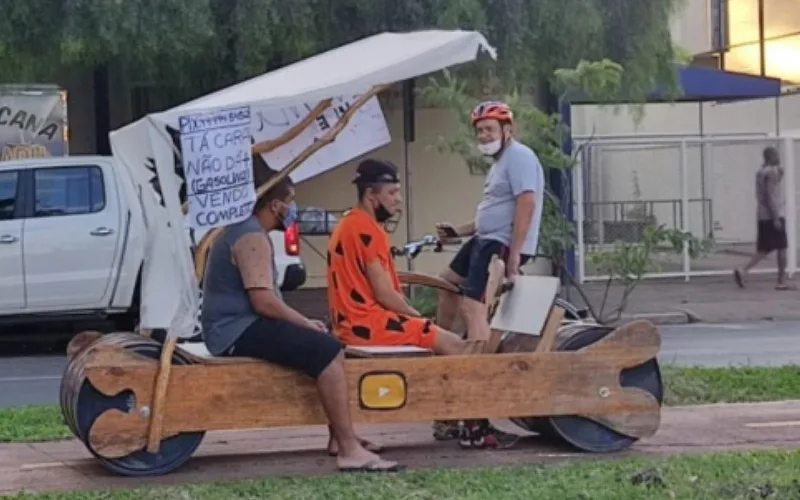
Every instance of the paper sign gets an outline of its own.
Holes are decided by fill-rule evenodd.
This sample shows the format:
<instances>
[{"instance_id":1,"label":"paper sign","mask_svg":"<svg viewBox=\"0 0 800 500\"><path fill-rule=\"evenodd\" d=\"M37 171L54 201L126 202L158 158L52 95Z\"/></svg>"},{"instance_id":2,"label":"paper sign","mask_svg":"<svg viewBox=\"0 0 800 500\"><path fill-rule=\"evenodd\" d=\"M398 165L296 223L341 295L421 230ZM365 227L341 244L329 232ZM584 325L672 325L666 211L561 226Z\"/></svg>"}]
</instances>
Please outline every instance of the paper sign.
<instances>
[{"instance_id":1,"label":"paper sign","mask_svg":"<svg viewBox=\"0 0 800 500\"><path fill-rule=\"evenodd\" d=\"M207 230L240 222L252 215L253 206L256 200L251 163L251 120L249 105L210 113L204 113L179 117L183 167L185 175L189 225L195 229Z\"/></svg>"}]
</instances>

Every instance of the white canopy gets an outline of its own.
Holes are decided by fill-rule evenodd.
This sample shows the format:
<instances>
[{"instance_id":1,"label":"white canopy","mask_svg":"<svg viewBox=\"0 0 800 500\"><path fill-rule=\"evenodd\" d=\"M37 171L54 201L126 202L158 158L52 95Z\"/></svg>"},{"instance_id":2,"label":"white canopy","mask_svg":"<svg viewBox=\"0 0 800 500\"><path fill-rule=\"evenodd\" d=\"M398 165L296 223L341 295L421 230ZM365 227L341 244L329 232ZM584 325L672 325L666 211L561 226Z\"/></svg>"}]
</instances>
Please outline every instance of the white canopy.
<instances>
[{"instance_id":1,"label":"white canopy","mask_svg":"<svg viewBox=\"0 0 800 500\"><path fill-rule=\"evenodd\" d=\"M261 106L287 106L347 94L362 93L377 85L392 83L438 71L451 66L474 60L481 48L487 50L492 58L496 58L496 51L488 43L482 34L472 31L460 31L429 30L406 33L381 33L347 44L274 71L248 80L181 105L167 112L171 114L246 104L257 103Z\"/></svg>"},{"instance_id":2,"label":"white canopy","mask_svg":"<svg viewBox=\"0 0 800 500\"><path fill-rule=\"evenodd\" d=\"M382 33L337 48L264 75L258 76L163 112L150 115L109 134L113 153L126 169L130 180L141 201L141 207L132 207L134 211L142 210L146 222L141 312L141 328L170 328L170 335L192 336L200 301L198 285L194 276L191 239L181 208L180 188L182 181L178 175L182 168L178 153L180 143L177 134L179 117L187 115L245 106L279 108L346 95L364 93L373 87L417 77L476 59L483 48L494 60L497 52L480 33L472 31L429 30L406 33Z\"/></svg>"}]
</instances>

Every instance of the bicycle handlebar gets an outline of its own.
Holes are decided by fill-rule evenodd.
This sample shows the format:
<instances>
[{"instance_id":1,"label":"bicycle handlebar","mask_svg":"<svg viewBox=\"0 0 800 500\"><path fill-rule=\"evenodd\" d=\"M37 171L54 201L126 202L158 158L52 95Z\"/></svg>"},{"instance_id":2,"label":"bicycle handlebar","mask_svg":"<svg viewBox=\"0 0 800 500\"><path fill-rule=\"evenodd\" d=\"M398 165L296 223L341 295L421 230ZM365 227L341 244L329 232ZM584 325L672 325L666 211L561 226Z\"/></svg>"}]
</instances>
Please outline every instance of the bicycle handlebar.
<instances>
[{"instance_id":1,"label":"bicycle handlebar","mask_svg":"<svg viewBox=\"0 0 800 500\"><path fill-rule=\"evenodd\" d=\"M426 247L433 247L433 252L439 253L443 251L443 246L446 244L452 244L459 243L461 240L450 242L451 241L444 242L435 236L433 235L427 235L418 240L407 242L402 248L392 247L391 252L393 257L405 256L413 260Z\"/></svg>"}]
</instances>

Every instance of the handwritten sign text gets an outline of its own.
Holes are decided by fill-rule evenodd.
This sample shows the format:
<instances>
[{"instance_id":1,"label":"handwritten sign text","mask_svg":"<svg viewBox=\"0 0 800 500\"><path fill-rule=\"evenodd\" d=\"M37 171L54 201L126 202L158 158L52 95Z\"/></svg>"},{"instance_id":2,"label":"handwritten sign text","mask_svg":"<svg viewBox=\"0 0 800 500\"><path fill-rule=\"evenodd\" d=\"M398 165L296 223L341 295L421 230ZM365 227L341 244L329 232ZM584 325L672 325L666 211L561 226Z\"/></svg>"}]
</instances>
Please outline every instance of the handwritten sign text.
<instances>
[{"instance_id":1,"label":"handwritten sign text","mask_svg":"<svg viewBox=\"0 0 800 500\"><path fill-rule=\"evenodd\" d=\"M189 207L188 214L190 226L196 229L209 229L241 222L250 216L256 199L252 173L251 156L250 108L246 106L221 111L180 117L179 122L183 163Z\"/></svg>"}]
</instances>

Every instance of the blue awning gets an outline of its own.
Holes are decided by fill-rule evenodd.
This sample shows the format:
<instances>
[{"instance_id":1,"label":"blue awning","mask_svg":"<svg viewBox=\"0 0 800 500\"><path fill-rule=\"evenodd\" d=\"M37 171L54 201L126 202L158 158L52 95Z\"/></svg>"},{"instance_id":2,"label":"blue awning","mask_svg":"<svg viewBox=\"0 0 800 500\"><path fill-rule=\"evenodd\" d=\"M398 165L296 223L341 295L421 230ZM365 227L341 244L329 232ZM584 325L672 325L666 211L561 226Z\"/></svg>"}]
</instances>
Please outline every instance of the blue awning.
<instances>
[{"instance_id":1,"label":"blue awning","mask_svg":"<svg viewBox=\"0 0 800 500\"><path fill-rule=\"evenodd\" d=\"M759 98L781 95L781 79L739 73L735 73L711 68L690 66L678 69L679 82L683 90L683 96L678 100L717 100ZM654 100L659 100L664 94L657 89L649 97Z\"/></svg>"}]
</instances>

